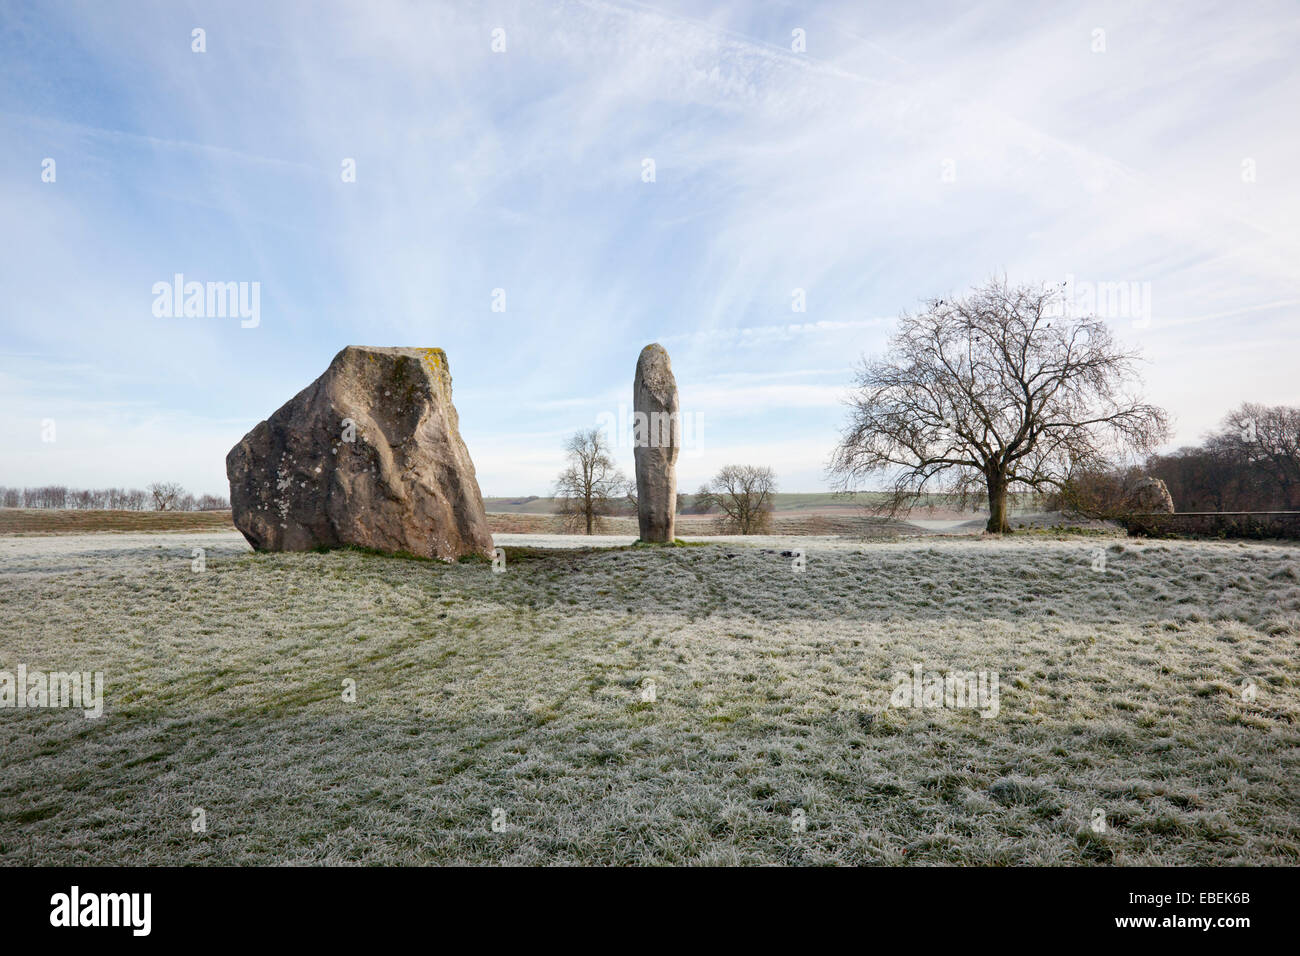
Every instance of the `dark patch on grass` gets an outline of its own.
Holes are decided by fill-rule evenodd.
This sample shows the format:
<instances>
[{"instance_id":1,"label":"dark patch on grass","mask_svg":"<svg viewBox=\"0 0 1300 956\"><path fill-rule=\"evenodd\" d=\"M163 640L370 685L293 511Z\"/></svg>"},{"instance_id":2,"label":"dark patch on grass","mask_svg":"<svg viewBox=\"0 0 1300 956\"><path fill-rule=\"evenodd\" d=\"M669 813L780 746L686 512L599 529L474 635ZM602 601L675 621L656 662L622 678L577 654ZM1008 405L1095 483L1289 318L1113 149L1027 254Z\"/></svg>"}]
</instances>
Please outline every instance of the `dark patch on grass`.
<instances>
[{"instance_id":1,"label":"dark patch on grass","mask_svg":"<svg viewBox=\"0 0 1300 956\"><path fill-rule=\"evenodd\" d=\"M43 806L33 807L9 815L8 819L16 823L31 823L48 819L58 814L60 808L56 803Z\"/></svg>"}]
</instances>

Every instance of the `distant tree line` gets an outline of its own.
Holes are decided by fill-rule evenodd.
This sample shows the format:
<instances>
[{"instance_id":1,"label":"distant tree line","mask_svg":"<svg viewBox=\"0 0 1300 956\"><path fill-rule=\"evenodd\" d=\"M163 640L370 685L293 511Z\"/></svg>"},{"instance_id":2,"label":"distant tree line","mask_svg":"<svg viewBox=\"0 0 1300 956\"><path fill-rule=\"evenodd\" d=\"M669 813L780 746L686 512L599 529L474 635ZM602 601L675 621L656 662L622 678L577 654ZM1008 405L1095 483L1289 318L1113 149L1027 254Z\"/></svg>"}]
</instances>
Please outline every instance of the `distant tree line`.
<instances>
[{"instance_id":1,"label":"distant tree line","mask_svg":"<svg viewBox=\"0 0 1300 956\"><path fill-rule=\"evenodd\" d=\"M1146 475L1163 480L1178 512L1235 512L1300 510L1300 408L1246 403L1228 413L1219 428L1210 432L1200 445L1181 447L1167 454L1151 454L1143 463L1080 471L1048 505L1064 511L1098 517L1115 517L1130 510L1129 493Z\"/></svg>"},{"instance_id":2,"label":"distant tree line","mask_svg":"<svg viewBox=\"0 0 1300 956\"><path fill-rule=\"evenodd\" d=\"M231 506L226 498L207 494L195 497L178 484L169 482L158 482L150 485L147 490L122 488L82 489L59 485L20 488L0 486L0 507L13 508L91 510L118 510L141 511L154 510L199 511L228 510Z\"/></svg>"},{"instance_id":3,"label":"distant tree line","mask_svg":"<svg viewBox=\"0 0 1300 956\"><path fill-rule=\"evenodd\" d=\"M1179 511L1267 511L1300 509L1300 408L1246 403L1228 413L1219 429L1209 434L1200 445L1182 447L1171 453L1148 458L1145 472L1164 481Z\"/></svg>"}]
</instances>

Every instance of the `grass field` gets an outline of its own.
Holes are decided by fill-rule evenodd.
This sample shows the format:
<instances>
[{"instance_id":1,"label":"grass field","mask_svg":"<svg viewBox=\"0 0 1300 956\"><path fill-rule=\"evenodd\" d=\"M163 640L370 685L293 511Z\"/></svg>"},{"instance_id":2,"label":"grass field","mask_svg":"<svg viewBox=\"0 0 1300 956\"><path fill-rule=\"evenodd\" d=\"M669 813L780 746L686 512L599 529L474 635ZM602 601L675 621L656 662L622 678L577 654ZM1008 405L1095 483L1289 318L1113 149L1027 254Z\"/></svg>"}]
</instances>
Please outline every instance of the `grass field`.
<instances>
[{"instance_id":1,"label":"grass field","mask_svg":"<svg viewBox=\"0 0 1300 956\"><path fill-rule=\"evenodd\" d=\"M92 721L72 710L0 710L0 863L448 863L1295 864L1300 861L1300 547L1104 539L1105 571L1093 571L1098 539L923 539L868 544L807 539L807 571L796 573L778 538L674 548L524 549L505 537L506 572L478 562L449 565L357 553L252 554L236 533L0 537L1 666L104 672L105 716ZM913 667L997 672L1001 697L996 718L961 709L888 707L895 675ZM192 572L193 548L205 549L206 570ZM206 832L192 832L195 809L205 812ZM356 681L356 702L343 700L344 680Z\"/></svg>"}]
</instances>

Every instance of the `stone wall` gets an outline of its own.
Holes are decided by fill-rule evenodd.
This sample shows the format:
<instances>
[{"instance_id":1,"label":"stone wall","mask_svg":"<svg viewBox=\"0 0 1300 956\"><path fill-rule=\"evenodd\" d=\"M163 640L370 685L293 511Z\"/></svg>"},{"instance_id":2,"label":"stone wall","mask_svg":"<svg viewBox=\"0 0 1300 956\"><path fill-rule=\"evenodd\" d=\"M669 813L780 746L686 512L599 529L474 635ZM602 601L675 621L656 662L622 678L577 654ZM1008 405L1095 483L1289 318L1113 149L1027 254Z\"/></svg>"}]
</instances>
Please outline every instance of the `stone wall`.
<instances>
[{"instance_id":1,"label":"stone wall","mask_svg":"<svg viewBox=\"0 0 1300 956\"><path fill-rule=\"evenodd\" d=\"M1119 519L1131 536L1278 539L1300 539L1300 511L1284 512L1211 512L1166 514L1160 513L1129 515Z\"/></svg>"}]
</instances>

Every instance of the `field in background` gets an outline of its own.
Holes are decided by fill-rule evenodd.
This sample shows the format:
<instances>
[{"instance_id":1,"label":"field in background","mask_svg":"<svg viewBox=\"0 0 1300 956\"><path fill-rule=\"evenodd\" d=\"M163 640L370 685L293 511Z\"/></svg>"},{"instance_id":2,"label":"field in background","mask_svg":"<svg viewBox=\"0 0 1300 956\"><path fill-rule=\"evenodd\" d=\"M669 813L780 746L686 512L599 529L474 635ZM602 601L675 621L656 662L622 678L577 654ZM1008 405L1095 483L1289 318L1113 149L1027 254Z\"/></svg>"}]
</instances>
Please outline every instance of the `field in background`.
<instances>
[{"instance_id":1,"label":"field in background","mask_svg":"<svg viewBox=\"0 0 1300 956\"><path fill-rule=\"evenodd\" d=\"M834 514L799 512L775 513L771 521L771 533L787 535L838 535L861 539L874 539L913 535L925 533L921 528L902 522L864 514L856 511L843 514ZM547 514L509 513L488 513L489 527L494 534L565 534L565 524L559 516ZM676 521L677 537L710 536L727 533L720 527L716 516L678 515ZM610 517L602 520L598 534L637 536L639 532L637 519L633 517Z\"/></svg>"},{"instance_id":2,"label":"field in background","mask_svg":"<svg viewBox=\"0 0 1300 956\"><path fill-rule=\"evenodd\" d=\"M770 533L789 536L836 536L856 540L890 540L928 534L975 534L982 530L986 518L948 512L917 509L909 519L887 519L855 506L843 509L793 509L772 514ZM37 509L0 509L0 535L25 535L128 532L234 530L230 512L152 512ZM561 534L570 532L557 514L488 512L488 526L492 534ZM1117 526L1066 518L1056 513L1012 515L1012 525L1018 529L1075 528L1122 534ZM727 535L715 515L678 515L677 532L679 537ZM602 519L597 535L636 536L639 528L635 517L619 516Z\"/></svg>"},{"instance_id":3,"label":"field in background","mask_svg":"<svg viewBox=\"0 0 1300 956\"><path fill-rule=\"evenodd\" d=\"M0 710L0 864L505 863L1298 864L1300 856L1300 546L1107 540L1100 572L1095 540L935 538L864 544L793 538L666 548L545 549L510 545L504 574L479 561L451 565L355 553L253 554L237 533L0 537L0 617L7 627L0 666L103 671L107 714L97 721L68 710ZM929 672L988 670L1000 675L999 714L887 706L895 676L919 663ZM806 571L797 574L785 549L808 541ZM192 548L206 549L206 571L193 573ZM207 832L191 832L194 808L206 811ZM343 701L344 680L355 680L356 702Z\"/></svg>"},{"instance_id":4,"label":"field in background","mask_svg":"<svg viewBox=\"0 0 1300 956\"><path fill-rule=\"evenodd\" d=\"M862 513L866 507L883 500L883 495L876 493L863 493L850 496L833 493L779 493L774 494L773 508L778 513L800 511ZM553 514L559 511L558 499L545 497L487 497L483 499L487 512L527 514ZM969 509L958 511L953 500L944 495L926 495L914 515L925 517L931 507L944 515L972 515L976 513ZM1023 510L1032 504L1033 496L1012 496L1011 506L1013 510ZM684 489L679 489L692 499L693 493Z\"/></svg>"},{"instance_id":5,"label":"field in background","mask_svg":"<svg viewBox=\"0 0 1300 956\"><path fill-rule=\"evenodd\" d=\"M0 534L31 533L64 533L118 531L152 531L229 530L234 528L230 511L150 511L0 508Z\"/></svg>"},{"instance_id":6,"label":"field in background","mask_svg":"<svg viewBox=\"0 0 1300 956\"><path fill-rule=\"evenodd\" d=\"M889 519L869 513L864 504L877 496L859 495L852 500L835 494L804 494L778 494L772 521L772 533L791 535L836 535L865 539L922 534L978 531L984 521L980 512L958 511L943 496L931 496L906 519ZM0 508L0 534L214 530L233 530L231 511L127 511ZM556 498L485 498L489 527L493 533L562 533L566 528L557 513ZM721 533L716 515L678 515L678 535L712 535ZM635 514L606 517L599 533L623 535L638 533ZM1043 526L1042 516L1019 514L1029 526ZM1020 509L1013 508L1011 521L1015 526ZM1064 520L1055 515L1047 523L1056 524Z\"/></svg>"},{"instance_id":7,"label":"field in background","mask_svg":"<svg viewBox=\"0 0 1300 956\"><path fill-rule=\"evenodd\" d=\"M58 534L63 533L234 530L231 512L152 512L37 509L0 509L0 534ZM795 512L773 515L774 533L794 535L844 535L857 538L878 538L922 533L921 529L904 523L854 512L842 514L800 513ZM562 533L564 522L557 515L520 513L488 513L488 522L491 533L528 534ZM715 516L678 516L678 535L714 535L720 533ZM600 534L638 535L638 521L633 517L614 517L603 520Z\"/></svg>"}]
</instances>

